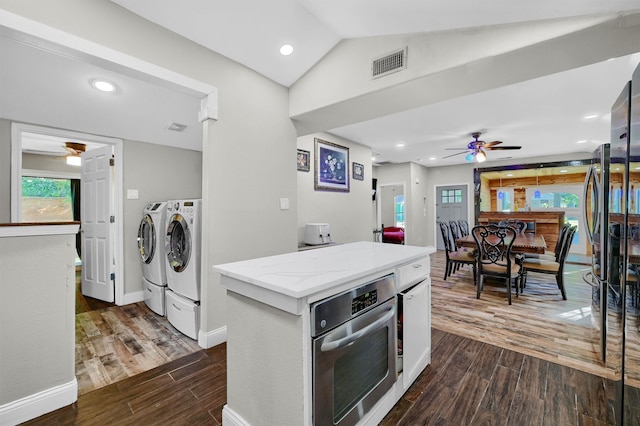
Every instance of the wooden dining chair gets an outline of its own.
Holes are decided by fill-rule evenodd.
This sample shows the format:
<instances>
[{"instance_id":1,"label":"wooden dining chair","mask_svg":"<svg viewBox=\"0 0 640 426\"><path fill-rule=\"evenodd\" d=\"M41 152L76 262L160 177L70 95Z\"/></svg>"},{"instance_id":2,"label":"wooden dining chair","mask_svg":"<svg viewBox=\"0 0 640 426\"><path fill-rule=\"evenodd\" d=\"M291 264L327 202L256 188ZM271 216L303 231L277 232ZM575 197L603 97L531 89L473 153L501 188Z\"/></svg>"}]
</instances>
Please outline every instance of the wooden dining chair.
<instances>
[{"instance_id":1,"label":"wooden dining chair","mask_svg":"<svg viewBox=\"0 0 640 426\"><path fill-rule=\"evenodd\" d=\"M469 235L469 225L467 221L463 219L459 219L458 222L460 232L461 236L465 236Z\"/></svg>"},{"instance_id":2,"label":"wooden dining chair","mask_svg":"<svg viewBox=\"0 0 640 426\"><path fill-rule=\"evenodd\" d=\"M571 226L569 223L564 223L560 230L556 244L553 251L549 251L547 250L543 253L524 253L525 258L538 259L545 259L549 260L558 261L566 233Z\"/></svg>"},{"instance_id":3,"label":"wooden dining chair","mask_svg":"<svg viewBox=\"0 0 640 426\"><path fill-rule=\"evenodd\" d=\"M554 274L558 288L560 289L563 300L567 300L566 293L564 285L563 276L564 265L573 240L574 235L578 226L571 226L564 234L561 244L561 248L557 259L541 258L535 258L525 257L523 263L523 268L521 284L521 292L526 285L527 276L529 272L549 274Z\"/></svg>"},{"instance_id":4,"label":"wooden dining chair","mask_svg":"<svg viewBox=\"0 0 640 426\"><path fill-rule=\"evenodd\" d=\"M453 271L458 269L461 265L472 265L474 284L476 284L476 265L475 250L467 248L456 248L451 233L450 227L444 222L438 222L442 234L443 242L445 247L446 261L444 277L445 281L449 275L450 276Z\"/></svg>"},{"instance_id":5,"label":"wooden dining chair","mask_svg":"<svg viewBox=\"0 0 640 426\"><path fill-rule=\"evenodd\" d=\"M454 220L450 220L452 221L449 221L449 224L451 235L454 241L454 244L457 250L458 249L462 247L456 242L461 236L461 235L458 222Z\"/></svg>"},{"instance_id":6,"label":"wooden dining chair","mask_svg":"<svg viewBox=\"0 0 640 426\"><path fill-rule=\"evenodd\" d=\"M477 297L479 300L484 284L485 278L489 277L504 280L507 288L508 300L510 306L512 303L512 282L515 286L517 298L519 285L521 278L521 268L520 264L522 257L521 255L513 255L511 251L516 235L516 230L510 226L482 225L477 225L470 231L476 242L478 254L477 267L477 272L478 276L477 283Z\"/></svg>"}]
</instances>

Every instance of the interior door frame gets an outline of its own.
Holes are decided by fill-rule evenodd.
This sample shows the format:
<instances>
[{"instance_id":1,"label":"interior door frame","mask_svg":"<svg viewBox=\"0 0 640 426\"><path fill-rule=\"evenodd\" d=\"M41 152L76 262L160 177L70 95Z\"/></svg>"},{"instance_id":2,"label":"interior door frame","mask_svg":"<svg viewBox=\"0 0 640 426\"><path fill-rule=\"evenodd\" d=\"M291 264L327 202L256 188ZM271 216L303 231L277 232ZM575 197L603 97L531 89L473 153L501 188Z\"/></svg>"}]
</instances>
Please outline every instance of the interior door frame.
<instances>
[{"instance_id":1,"label":"interior door frame","mask_svg":"<svg viewBox=\"0 0 640 426\"><path fill-rule=\"evenodd\" d=\"M467 216L470 228L474 226L475 222L474 201L473 187L467 182L461 183L434 184L434 199L432 215L433 213L433 247L437 247L438 239L440 232L437 221L437 204L438 188L442 187L457 186L462 186L467 188Z\"/></svg>"},{"instance_id":2,"label":"interior door frame","mask_svg":"<svg viewBox=\"0 0 640 426\"><path fill-rule=\"evenodd\" d=\"M406 244L408 233L409 235L408 228L408 204L406 188L406 182L397 182L393 183L378 183L376 193L377 207L376 205L377 213L376 211L377 219L377 228L381 230L382 222L382 192L383 194L382 188L392 186L401 186L403 191L405 206L405 244Z\"/></svg>"},{"instance_id":3,"label":"interior door frame","mask_svg":"<svg viewBox=\"0 0 640 426\"><path fill-rule=\"evenodd\" d=\"M120 305L125 305L124 282L124 220L123 160L123 140L121 139L82 133L73 131L13 122L11 128L12 157L11 162L11 222L20 222L22 190L21 182L22 170L22 133L26 132L86 141L98 143L105 145L112 145L115 159L114 172L114 198L115 224L114 259L115 265L114 270L116 279L114 284L115 304Z\"/></svg>"}]
</instances>

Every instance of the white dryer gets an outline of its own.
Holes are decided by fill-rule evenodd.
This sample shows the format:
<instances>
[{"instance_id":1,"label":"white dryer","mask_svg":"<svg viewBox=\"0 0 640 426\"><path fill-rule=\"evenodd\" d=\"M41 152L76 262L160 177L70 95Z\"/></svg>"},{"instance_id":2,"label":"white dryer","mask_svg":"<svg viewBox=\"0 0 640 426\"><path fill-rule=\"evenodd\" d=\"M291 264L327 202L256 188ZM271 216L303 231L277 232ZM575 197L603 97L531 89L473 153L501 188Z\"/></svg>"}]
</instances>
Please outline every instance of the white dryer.
<instances>
[{"instance_id":1,"label":"white dryer","mask_svg":"<svg viewBox=\"0 0 640 426\"><path fill-rule=\"evenodd\" d=\"M167 284L166 271L165 239L167 202L151 202L146 205L143 210L143 216L139 226L138 235L138 245L139 253L142 264L143 276L142 280L144 295L144 300L148 307L159 315L165 315L165 288Z\"/></svg>"},{"instance_id":2,"label":"white dryer","mask_svg":"<svg viewBox=\"0 0 640 426\"><path fill-rule=\"evenodd\" d=\"M167 295L167 318L176 328L188 336L195 338L199 321L200 281L201 235L201 199L191 199L189 200L171 200L167 202L167 222L165 240L167 285L172 292L166 293L181 296L180 303L171 304Z\"/></svg>"}]
</instances>

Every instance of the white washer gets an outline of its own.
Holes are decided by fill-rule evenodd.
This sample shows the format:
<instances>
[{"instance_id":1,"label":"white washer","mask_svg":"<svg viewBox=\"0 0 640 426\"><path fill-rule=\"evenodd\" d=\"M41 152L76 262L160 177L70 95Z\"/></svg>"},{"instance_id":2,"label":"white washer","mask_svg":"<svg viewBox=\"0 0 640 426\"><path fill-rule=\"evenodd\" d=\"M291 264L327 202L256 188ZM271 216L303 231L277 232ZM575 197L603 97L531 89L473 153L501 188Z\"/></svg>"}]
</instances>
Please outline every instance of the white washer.
<instances>
[{"instance_id":1,"label":"white washer","mask_svg":"<svg viewBox=\"0 0 640 426\"><path fill-rule=\"evenodd\" d=\"M171 291L167 290L167 317L170 323L189 337L195 338L199 321L201 238L201 199L191 199L189 200L171 200L167 202L167 223L165 240L167 284ZM181 297L178 304L176 300L169 300L169 294Z\"/></svg>"},{"instance_id":2,"label":"white washer","mask_svg":"<svg viewBox=\"0 0 640 426\"><path fill-rule=\"evenodd\" d=\"M143 216L139 226L138 235L138 245L139 253L142 264L143 276L142 280L144 295L144 300L148 307L159 315L165 315L165 288L167 284L166 269L165 239L167 202L152 202L147 204L143 210Z\"/></svg>"}]
</instances>

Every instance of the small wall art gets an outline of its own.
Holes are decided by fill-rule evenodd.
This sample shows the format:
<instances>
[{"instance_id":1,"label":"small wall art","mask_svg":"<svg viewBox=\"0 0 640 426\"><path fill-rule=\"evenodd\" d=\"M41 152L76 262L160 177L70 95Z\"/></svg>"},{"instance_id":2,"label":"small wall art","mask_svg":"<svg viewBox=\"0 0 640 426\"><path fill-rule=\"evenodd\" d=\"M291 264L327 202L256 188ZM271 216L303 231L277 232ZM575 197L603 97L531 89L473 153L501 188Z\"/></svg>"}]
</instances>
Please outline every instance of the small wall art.
<instances>
[{"instance_id":1,"label":"small wall art","mask_svg":"<svg viewBox=\"0 0 640 426\"><path fill-rule=\"evenodd\" d=\"M344 147L315 137L315 190L321 190L330 191L349 192L349 171L348 167L349 161L349 149Z\"/></svg>"},{"instance_id":2,"label":"small wall art","mask_svg":"<svg viewBox=\"0 0 640 426\"><path fill-rule=\"evenodd\" d=\"M305 150L298 149L297 152L297 170L299 171L303 171L307 172L310 171L310 152Z\"/></svg>"},{"instance_id":3,"label":"small wall art","mask_svg":"<svg viewBox=\"0 0 640 426\"><path fill-rule=\"evenodd\" d=\"M353 162L352 165L352 174L354 179L359 180L364 180L364 166L361 164Z\"/></svg>"}]
</instances>

